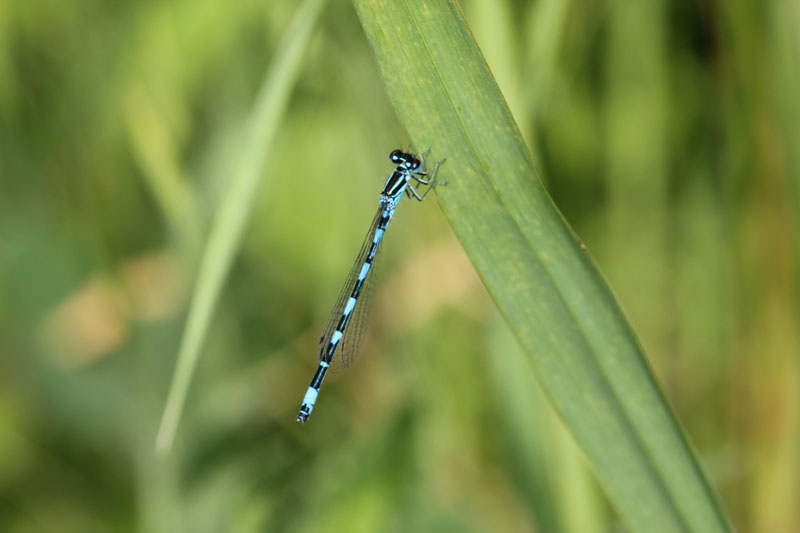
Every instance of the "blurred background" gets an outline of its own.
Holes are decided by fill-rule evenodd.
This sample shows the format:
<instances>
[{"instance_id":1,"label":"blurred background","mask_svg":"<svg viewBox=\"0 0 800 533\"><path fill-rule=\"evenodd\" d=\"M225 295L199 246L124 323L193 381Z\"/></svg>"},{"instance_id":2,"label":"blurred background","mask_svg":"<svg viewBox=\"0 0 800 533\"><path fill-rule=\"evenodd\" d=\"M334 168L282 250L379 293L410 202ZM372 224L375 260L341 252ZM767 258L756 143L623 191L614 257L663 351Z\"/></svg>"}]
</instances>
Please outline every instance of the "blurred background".
<instances>
[{"instance_id":1,"label":"blurred background","mask_svg":"<svg viewBox=\"0 0 800 533\"><path fill-rule=\"evenodd\" d=\"M391 150L409 144L387 100L370 50L349 2L329 2L316 29L263 177L252 218L213 319L171 456L158 458L153 447L207 230L237 161L243 128L266 70L297 7L292 0L146 0L137 2L1 0L0 5L0 530L12 532L223 531L624 531L581 455L539 391L529 389L531 367L498 315L434 202L402 204L385 242L372 316L357 366L328 380L308 425L293 421L314 369L317 340L373 214ZM800 370L798 362L798 187L800 175L800 6L797 1L607 2L462 0L461 6L522 130L549 192L596 259L640 337L654 371L739 531L795 532L800 520Z\"/></svg>"}]
</instances>

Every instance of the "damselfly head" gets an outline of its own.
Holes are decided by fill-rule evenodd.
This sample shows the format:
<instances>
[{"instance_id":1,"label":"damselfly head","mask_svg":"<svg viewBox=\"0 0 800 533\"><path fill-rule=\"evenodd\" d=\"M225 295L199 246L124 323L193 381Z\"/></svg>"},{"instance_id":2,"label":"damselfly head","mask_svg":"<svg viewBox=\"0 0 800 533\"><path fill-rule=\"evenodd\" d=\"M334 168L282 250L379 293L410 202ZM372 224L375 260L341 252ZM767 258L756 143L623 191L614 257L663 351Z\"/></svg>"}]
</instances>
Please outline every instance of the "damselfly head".
<instances>
[{"instance_id":1,"label":"damselfly head","mask_svg":"<svg viewBox=\"0 0 800 533\"><path fill-rule=\"evenodd\" d=\"M411 170L414 171L420 168L421 162L412 154L404 152L400 150L393 150L390 155L390 161L397 165L402 165Z\"/></svg>"},{"instance_id":2,"label":"damselfly head","mask_svg":"<svg viewBox=\"0 0 800 533\"><path fill-rule=\"evenodd\" d=\"M390 161L395 164L400 164L400 163L405 161L407 155L405 154L400 150L395 150L390 153Z\"/></svg>"}]
</instances>

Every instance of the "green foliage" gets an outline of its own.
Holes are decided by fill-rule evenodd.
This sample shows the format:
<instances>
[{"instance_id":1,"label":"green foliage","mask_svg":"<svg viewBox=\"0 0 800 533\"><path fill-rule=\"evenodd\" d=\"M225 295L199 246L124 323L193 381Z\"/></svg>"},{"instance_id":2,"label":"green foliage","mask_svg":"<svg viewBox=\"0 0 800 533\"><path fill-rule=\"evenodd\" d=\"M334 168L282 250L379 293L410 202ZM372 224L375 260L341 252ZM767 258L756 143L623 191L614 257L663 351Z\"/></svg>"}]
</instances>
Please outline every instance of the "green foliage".
<instances>
[{"instance_id":1,"label":"green foliage","mask_svg":"<svg viewBox=\"0 0 800 533\"><path fill-rule=\"evenodd\" d=\"M726 531L725 521L645 363L640 348L608 288L540 184L520 134L455 4L438 2L357 2L361 19L377 57L389 93L401 119L418 146L433 146L450 159L440 175L449 181L447 189L437 192L444 211L490 294L534 364L545 389L590 460L618 510L634 531Z\"/></svg>"},{"instance_id":2,"label":"green foliage","mask_svg":"<svg viewBox=\"0 0 800 533\"><path fill-rule=\"evenodd\" d=\"M291 29L302 11L297 2L187 0L122 3L81 1L0 3L0 531L13 531L614 531L639 527L646 511L654 513L646 530L715 522L714 506L654 383L659 384L738 531L792 532L800 521L798 390L798 120L798 10L794 2L646 3L464 0L465 19L512 112L515 128L455 10L443 2L358 2L364 28L350 3L329 1L308 37ZM390 150L410 143L446 161L435 201L401 203L387 238L372 318L358 365L328 381L309 425L293 422L313 368L316 340L373 212ZM156 455L153 447L188 323L196 327L197 363L170 454ZM598 264L644 347L650 371L596 270L552 206L548 194ZM306 52L279 68L291 35ZM198 287L206 287L206 321L197 317ZM260 113L264 93L289 97ZM203 273L213 261L218 267L215 285ZM549 194L531 170L531 158ZM252 186L236 189L244 175Z\"/></svg>"},{"instance_id":3,"label":"green foliage","mask_svg":"<svg viewBox=\"0 0 800 533\"><path fill-rule=\"evenodd\" d=\"M288 30L283 46L278 50L272 67L262 85L253 110L247 120L247 130L243 136L242 150L233 166L236 170L227 186L210 230L208 241L204 249L178 356L177 365L157 438L157 447L165 452L171 448L191 378L221 290L241 241L245 226L249 220L255 194L267 163L267 158L277 133L287 102L289 94L297 75L311 31L315 24L323 4L321 0L309 0L300 8L295 22Z\"/></svg>"}]
</instances>

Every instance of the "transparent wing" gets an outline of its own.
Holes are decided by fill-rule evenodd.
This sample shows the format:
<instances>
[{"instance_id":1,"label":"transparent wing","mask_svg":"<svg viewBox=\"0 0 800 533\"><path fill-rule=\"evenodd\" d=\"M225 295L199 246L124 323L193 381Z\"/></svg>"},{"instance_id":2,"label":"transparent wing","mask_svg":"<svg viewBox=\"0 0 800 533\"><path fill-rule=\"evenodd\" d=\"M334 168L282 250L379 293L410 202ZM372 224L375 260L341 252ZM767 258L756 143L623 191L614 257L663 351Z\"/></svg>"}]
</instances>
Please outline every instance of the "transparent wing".
<instances>
[{"instance_id":1,"label":"transparent wing","mask_svg":"<svg viewBox=\"0 0 800 533\"><path fill-rule=\"evenodd\" d=\"M355 307L352 311L341 340L332 356L330 370L336 372L343 370L351 366L355 359L365 331L368 318L368 312L374 291L374 271L377 267L377 261L380 254L376 253L357 299ZM320 339L318 356L321 361L342 316L349 299L357 282L359 274L372 246L372 242L374 234L381 217L381 209L379 209L372 222L356 259L350 271Z\"/></svg>"},{"instance_id":2,"label":"transparent wing","mask_svg":"<svg viewBox=\"0 0 800 533\"><path fill-rule=\"evenodd\" d=\"M377 283L381 254L381 246L379 242L378 249L372 263L369 273L366 277L346 331L340 344L339 355L334 361L332 369L335 373L351 366L356 359L366 331L371 315L372 303ZM371 235L369 239L371 245Z\"/></svg>"}]
</instances>

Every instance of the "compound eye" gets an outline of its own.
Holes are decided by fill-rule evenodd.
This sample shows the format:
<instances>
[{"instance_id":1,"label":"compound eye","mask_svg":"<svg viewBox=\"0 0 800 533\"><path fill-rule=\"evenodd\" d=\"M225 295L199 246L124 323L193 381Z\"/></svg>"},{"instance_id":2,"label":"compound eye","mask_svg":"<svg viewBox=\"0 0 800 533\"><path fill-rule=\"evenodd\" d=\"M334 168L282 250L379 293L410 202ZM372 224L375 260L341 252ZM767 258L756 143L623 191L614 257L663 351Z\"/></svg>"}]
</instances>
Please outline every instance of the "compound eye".
<instances>
[{"instance_id":1,"label":"compound eye","mask_svg":"<svg viewBox=\"0 0 800 533\"><path fill-rule=\"evenodd\" d=\"M400 150L395 150L390 153L390 161L394 163L398 163L401 159L402 153Z\"/></svg>"},{"instance_id":2,"label":"compound eye","mask_svg":"<svg viewBox=\"0 0 800 533\"><path fill-rule=\"evenodd\" d=\"M418 170L421 166L421 162L418 159L414 158L413 157L410 168L414 171Z\"/></svg>"}]
</instances>

